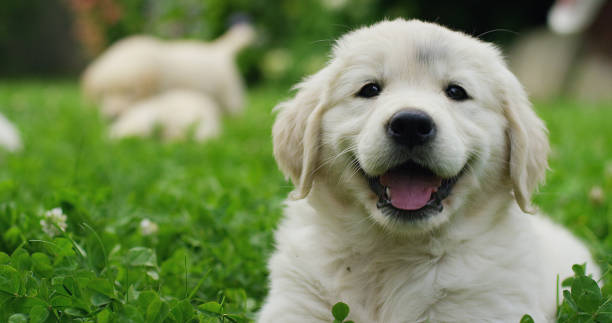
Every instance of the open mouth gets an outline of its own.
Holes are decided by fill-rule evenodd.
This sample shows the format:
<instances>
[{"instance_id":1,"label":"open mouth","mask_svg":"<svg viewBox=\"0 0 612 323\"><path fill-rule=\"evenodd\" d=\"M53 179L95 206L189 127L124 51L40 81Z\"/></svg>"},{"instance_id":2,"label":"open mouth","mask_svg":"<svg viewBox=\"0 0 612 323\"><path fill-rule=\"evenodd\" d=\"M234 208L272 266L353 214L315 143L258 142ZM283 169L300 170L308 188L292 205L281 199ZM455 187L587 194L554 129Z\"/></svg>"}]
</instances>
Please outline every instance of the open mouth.
<instances>
[{"instance_id":1,"label":"open mouth","mask_svg":"<svg viewBox=\"0 0 612 323\"><path fill-rule=\"evenodd\" d=\"M463 172L462 170L458 175L448 178L443 178L437 175L428 168L411 161L409 161L391 169L379 176L371 177L366 175L370 187L378 197L377 207L385 214L391 216L404 220L414 220L426 217L441 212L443 208L442 201L449 196L454 185Z\"/></svg>"}]
</instances>

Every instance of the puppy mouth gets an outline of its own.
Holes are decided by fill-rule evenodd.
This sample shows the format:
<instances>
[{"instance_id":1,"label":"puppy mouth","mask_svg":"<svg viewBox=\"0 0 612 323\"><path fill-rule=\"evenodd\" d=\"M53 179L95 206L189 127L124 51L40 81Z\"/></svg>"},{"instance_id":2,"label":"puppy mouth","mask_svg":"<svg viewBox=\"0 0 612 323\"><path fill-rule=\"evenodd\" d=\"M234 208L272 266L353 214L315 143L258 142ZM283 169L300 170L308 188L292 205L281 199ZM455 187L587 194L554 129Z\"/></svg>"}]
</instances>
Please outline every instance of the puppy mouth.
<instances>
[{"instance_id":1,"label":"puppy mouth","mask_svg":"<svg viewBox=\"0 0 612 323\"><path fill-rule=\"evenodd\" d=\"M409 161L387 170L383 175L373 177L366 174L369 185L372 190L378 197L377 208L381 210L383 214L407 221L420 219L441 212L443 209L442 201L450 195L453 187L463 172L463 170L456 175L448 178L444 178L436 174L429 168L411 161Z\"/></svg>"}]
</instances>

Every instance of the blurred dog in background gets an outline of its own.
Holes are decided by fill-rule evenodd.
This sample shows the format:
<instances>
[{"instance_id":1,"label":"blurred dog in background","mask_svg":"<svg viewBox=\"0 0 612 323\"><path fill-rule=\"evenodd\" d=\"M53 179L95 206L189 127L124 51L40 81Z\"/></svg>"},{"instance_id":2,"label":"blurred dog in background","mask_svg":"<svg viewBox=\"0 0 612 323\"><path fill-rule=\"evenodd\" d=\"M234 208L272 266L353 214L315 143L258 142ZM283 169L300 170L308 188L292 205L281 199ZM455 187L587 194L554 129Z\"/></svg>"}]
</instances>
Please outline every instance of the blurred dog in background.
<instances>
[{"instance_id":1,"label":"blurred dog in background","mask_svg":"<svg viewBox=\"0 0 612 323\"><path fill-rule=\"evenodd\" d=\"M137 134L144 134L143 129L152 129L157 123L168 129L162 133L177 139L177 134L186 131L189 119L193 119L193 123L199 123L206 119L211 131L202 131L196 139L203 140L218 133L220 126L219 114L240 115L244 106L244 85L235 63L235 57L238 52L253 41L255 33L253 27L249 23L241 22L232 26L224 35L209 43L192 40L167 41L148 36L134 36L120 41L112 46L89 66L83 74L82 87L85 96L100 105L103 115L116 119L113 127L113 136L119 137ZM162 120L173 113L180 114L181 122ZM130 114L126 112L136 108L139 112ZM163 95L168 91L173 91L172 95Z\"/></svg>"},{"instance_id":2,"label":"blurred dog in background","mask_svg":"<svg viewBox=\"0 0 612 323\"><path fill-rule=\"evenodd\" d=\"M112 138L136 136L146 137L151 135L157 126L161 128L161 137L167 140L183 139L188 133L188 128L193 127L193 139L199 140L217 136L220 131L221 120L218 106L210 97L199 92L190 90L174 89L135 103L130 109L126 110L116 122L111 126L110 133Z\"/></svg>"}]
</instances>

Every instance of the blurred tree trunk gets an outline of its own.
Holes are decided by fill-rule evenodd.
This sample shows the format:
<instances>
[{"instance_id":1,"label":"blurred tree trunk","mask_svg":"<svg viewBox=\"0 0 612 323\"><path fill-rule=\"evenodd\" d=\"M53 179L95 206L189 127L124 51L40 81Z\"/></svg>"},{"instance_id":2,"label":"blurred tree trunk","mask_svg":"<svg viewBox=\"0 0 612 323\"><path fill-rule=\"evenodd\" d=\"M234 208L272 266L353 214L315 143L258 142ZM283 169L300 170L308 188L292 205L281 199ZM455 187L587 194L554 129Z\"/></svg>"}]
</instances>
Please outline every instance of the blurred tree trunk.
<instances>
[{"instance_id":1,"label":"blurred tree trunk","mask_svg":"<svg viewBox=\"0 0 612 323\"><path fill-rule=\"evenodd\" d=\"M33 0L29 1L17 0L3 0L0 4L0 77L13 76L36 76L73 74L80 70L84 64L79 43L74 36L72 20L70 12L62 0Z\"/></svg>"}]
</instances>

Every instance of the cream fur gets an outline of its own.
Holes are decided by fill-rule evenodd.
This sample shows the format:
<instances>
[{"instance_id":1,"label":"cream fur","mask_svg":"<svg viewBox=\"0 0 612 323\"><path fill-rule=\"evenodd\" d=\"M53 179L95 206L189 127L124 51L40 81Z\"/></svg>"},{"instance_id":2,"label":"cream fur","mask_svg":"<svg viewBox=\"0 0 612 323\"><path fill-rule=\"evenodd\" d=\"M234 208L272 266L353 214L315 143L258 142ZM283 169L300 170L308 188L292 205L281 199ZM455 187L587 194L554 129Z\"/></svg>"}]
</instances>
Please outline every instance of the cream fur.
<instances>
[{"instance_id":1,"label":"cream fur","mask_svg":"<svg viewBox=\"0 0 612 323\"><path fill-rule=\"evenodd\" d=\"M110 135L114 138L136 136L147 137L154 131L156 126L160 127L163 138L168 140L183 139L189 130L192 126L194 139L201 141L218 135L220 131L220 119L219 110L214 101L199 92L188 90L171 90L139 102L120 116L111 126Z\"/></svg>"},{"instance_id":2,"label":"cream fur","mask_svg":"<svg viewBox=\"0 0 612 323\"><path fill-rule=\"evenodd\" d=\"M359 322L517 322L528 312L538 322L554 321L557 274L562 279L571 275L571 264L588 262L587 269L596 276L600 274L586 247L563 228L541 215L529 215L531 195L543 178L547 167L548 140L545 126L532 110L524 90L507 68L497 48L461 33L451 31L435 24L398 19L359 29L344 36L336 43L331 60L325 68L298 85L296 97L279 105L279 113L273 129L274 153L280 168L296 184L296 193L287 202L285 215L276 232L276 249L269 262L270 292L259 315L259 322L332 322L331 307L338 301L346 302L351 308L349 319ZM434 142L425 148L412 152L410 158L426 165L441 176L453 176L467 168L443 204L443 212L412 222L397 221L381 213L376 206L377 199L357 167L372 176L379 175L407 158L399 154L385 134L385 125L394 113L404 108L418 108L434 118L438 131ZM471 98L460 102L449 100L444 93L444 86L456 81L467 90ZM354 96L362 86L375 80L384 88L379 96L367 99Z\"/></svg>"},{"instance_id":3,"label":"cream fur","mask_svg":"<svg viewBox=\"0 0 612 323\"><path fill-rule=\"evenodd\" d=\"M20 137L18 131L14 125L1 114L0 115L0 146L9 151L16 151L21 149L22 145Z\"/></svg>"}]
</instances>

